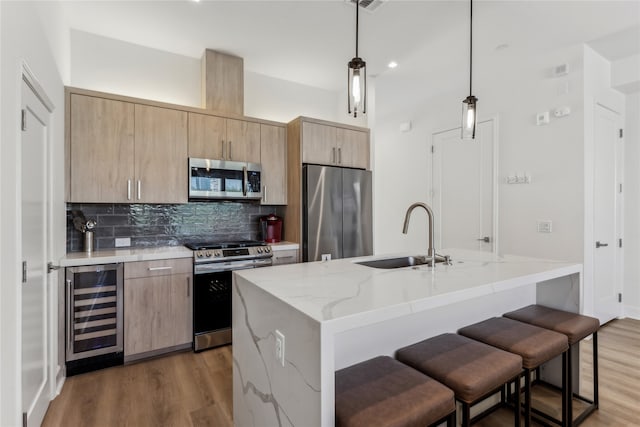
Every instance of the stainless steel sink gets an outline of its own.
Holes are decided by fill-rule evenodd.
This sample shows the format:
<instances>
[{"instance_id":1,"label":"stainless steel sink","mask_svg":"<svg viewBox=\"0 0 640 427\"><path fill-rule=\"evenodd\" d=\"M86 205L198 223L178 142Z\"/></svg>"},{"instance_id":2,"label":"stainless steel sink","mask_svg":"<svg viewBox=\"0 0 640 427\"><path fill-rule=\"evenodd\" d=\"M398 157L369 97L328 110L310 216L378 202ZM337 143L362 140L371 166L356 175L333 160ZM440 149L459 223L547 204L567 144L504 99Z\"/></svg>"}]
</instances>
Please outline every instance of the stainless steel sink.
<instances>
[{"instance_id":1,"label":"stainless steel sink","mask_svg":"<svg viewBox=\"0 0 640 427\"><path fill-rule=\"evenodd\" d=\"M391 269L423 265L431 265L431 259L425 256L405 256L407 257L402 257L382 259L367 261L357 262L357 264L375 268L386 269ZM448 262L448 257L436 256L436 263Z\"/></svg>"}]
</instances>

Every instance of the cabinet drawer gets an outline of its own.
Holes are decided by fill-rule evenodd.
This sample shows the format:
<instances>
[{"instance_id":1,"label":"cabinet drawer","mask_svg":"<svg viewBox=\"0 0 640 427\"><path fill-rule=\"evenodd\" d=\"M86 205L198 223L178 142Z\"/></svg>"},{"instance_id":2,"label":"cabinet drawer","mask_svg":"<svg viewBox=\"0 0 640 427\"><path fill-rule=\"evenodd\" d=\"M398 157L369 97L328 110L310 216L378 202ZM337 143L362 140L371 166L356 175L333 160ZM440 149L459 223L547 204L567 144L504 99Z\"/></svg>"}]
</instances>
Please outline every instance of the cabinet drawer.
<instances>
[{"instance_id":1,"label":"cabinet drawer","mask_svg":"<svg viewBox=\"0 0 640 427\"><path fill-rule=\"evenodd\" d=\"M298 251L294 249L292 250L285 250L273 251L272 264L277 265L294 263L298 263Z\"/></svg>"},{"instance_id":2,"label":"cabinet drawer","mask_svg":"<svg viewBox=\"0 0 640 427\"><path fill-rule=\"evenodd\" d=\"M193 262L191 258L183 258L179 259L169 259L149 261L131 262L126 263L124 269L124 275L125 279L144 277L148 277L169 275L187 273L192 273L193 267Z\"/></svg>"}]
</instances>

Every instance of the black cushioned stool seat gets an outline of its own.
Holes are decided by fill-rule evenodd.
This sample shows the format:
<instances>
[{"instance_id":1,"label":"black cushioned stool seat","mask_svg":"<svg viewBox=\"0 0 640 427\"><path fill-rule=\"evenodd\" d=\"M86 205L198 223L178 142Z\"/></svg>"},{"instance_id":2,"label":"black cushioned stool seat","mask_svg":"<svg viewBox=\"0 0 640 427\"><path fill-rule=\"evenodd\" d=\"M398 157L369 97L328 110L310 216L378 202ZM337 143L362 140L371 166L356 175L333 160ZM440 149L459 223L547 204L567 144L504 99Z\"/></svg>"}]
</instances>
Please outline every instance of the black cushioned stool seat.
<instances>
[{"instance_id":1,"label":"black cushioned stool seat","mask_svg":"<svg viewBox=\"0 0 640 427\"><path fill-rule=\"evenodd\" d=\"M521 356L525 377L525 426L529 426L531 422L531 372L544 363L562 354L562 386L563 396L562 403L563 425L566 426L566 374L567 352L569 348L567 336L549 330L504 317L495 317L460 329L458 333L473 339Z\"/></svg>"},{"instance_id":2,"label":"black cushioned stool seat","mask_svg":"<svg viewBox=\"0 0 640 427\"><path fill-rule=\"evenodd\" d=\"M455 423L455 404L453 391L431 378L387 356L380 356L340 370L335 373L335 426L340 427L371 427L375 426L396 427L423 427L441 423L446 420L449 427L453 427Z\"/></svg>"},{"instance_id":3,"label":"black cushioned stool seat","mask_svg":"<svg viewBox=\"0 0 640 427\"><path fill-rule=\"evenodd\" d=\"M579 395L575 397L589 404L574 421L573 417L572 404L567 404L568 419L572 421L573 426L579 425L587 416L598 408L598 379L597 334L600 325L598 319L591 317L555 309L540 305L532 305L504 314L505 317L534 325L566 335L570 346L577 343L588 336L593 334L593 383L594 397L592 401ZM568 390L567 397L572 402L574 395L572 389L573 384L571 347L568 352L567 373Z\"/></svg>"},{"instance_id":4,"label":"black cushioned stool seat","mask_svg":"<svg viewBox=\"0 0 640 427\"><path fill-rule=\"evenodd\" d=\"M462 426L470 425L470 406L501 389L506 384L520 377L522 370L522 359L518 356L456 334L443 334L403 348L397 351L396 356L398 360L420 371L444 384L455 392L456 397L463 405ZM519 425L519 411L515 410L515 425ZM520 386L516 380L518 390Z\"/></svg>"}]
</instances>

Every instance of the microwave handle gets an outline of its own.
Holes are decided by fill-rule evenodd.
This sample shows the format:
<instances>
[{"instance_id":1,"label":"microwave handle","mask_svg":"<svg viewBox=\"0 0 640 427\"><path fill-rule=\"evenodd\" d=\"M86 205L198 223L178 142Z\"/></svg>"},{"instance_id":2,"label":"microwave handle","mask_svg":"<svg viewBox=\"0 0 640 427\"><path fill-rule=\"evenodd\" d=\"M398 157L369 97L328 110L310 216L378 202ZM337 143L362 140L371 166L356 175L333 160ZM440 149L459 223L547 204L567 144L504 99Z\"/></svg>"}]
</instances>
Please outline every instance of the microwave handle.
<instances>
[{"instance_id":1,"label":"microwave handle","mask_svg":"<svg viewBox=\"0 0 640 427\"><path fill-rule=\"evenodd\" d=\"M243 183L244 181L243 190L243 196L247 196L247 191L249 183L248 182L248 178L247 167L245 166L243 166Z\"/></svg>"}]
</instances>

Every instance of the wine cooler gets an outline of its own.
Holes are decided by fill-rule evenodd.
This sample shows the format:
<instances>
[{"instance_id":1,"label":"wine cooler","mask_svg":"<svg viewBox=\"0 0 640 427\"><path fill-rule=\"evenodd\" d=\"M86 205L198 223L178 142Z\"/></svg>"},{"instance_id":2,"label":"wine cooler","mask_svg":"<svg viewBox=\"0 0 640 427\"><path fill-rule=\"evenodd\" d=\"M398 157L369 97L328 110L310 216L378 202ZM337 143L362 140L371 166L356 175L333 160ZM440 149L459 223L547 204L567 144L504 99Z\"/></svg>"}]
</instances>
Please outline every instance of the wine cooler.
<instances>
[{"instance_id":1,"label":"wine cooler","mask_svg":"<svg viewBox=\"0 0 640 427\"><path fill-rule=\"evenodd\" d=\"M66 268L66 364L67 376L123 363L123 263L73 267Z\"/></svg>"}]
</instances>

